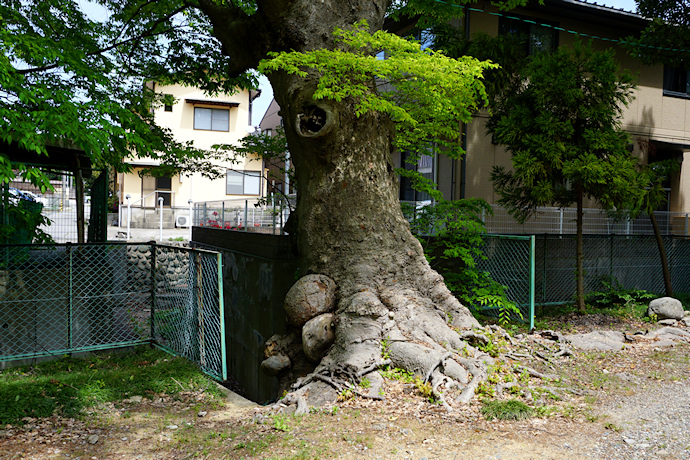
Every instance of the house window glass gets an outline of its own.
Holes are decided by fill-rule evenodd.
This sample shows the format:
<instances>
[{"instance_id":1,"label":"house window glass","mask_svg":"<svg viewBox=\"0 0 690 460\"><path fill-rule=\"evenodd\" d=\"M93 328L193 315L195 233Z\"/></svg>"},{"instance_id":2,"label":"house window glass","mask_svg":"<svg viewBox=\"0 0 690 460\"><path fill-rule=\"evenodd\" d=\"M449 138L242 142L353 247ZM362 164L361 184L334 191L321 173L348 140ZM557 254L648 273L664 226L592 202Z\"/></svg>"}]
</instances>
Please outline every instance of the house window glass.
<instances>
[{"instance_id":1,"label":"house window glass","mask_svg":"<svg viewBox=\"0 0 690 460\"><path fill-rule=\"evenodd\" d=\"M227 170L226 189L226 194L231 195L261 195L261 175L260 171L241 171Z\"/></svg>"},{"instance_id":2,"label":"house window glass","mask_svg":"<svg viewBox=\"0 0 690 460\"><path fill-rule=\"evenodd\" d=\"M172 191L172 180L170 176L164 176L162 177L156 177L155 180L156 194L156 205L158 205L158 199L159 197L163 198L163 206L167 207L171 206L171 193L165 193L165 191Z\"/></svg>"},{"instance_id":3,"label":"house window glass","mask_svg":"<svg viewBox=\"0 0 690 460\"><path fill-rule=\"evenodd\" d=\"M167 112L172 112L173 110L173 105L172 101L173 99L173 95L171 94L165 94L164 97L164 111Z\"/></svg>"},{"instance_id":4,"label":"house window glass","mask_svg":"<svg viewBox=\"0 0 690 460\"><path fill-rule=\"evenodd\" d=\"M432 151L430 155L424 154L420 155L416 162L409 163L410 152L404 152L401 159L405 170L415 170L421 174L425 178L432 180L434 179L434 158ZM424 192L417 191L413 188L411 179L401 176L400 181L400 201L431 201L430 195Z\"/></svg>"},{"instance_id":5,"label":"house window glass","mask_svg":"<svg viewBox=\"0 0 690 460\"><path fill-rule=\"evenodd\" d=\"M529 55L534 55L543 51L554 51L558 45L558 31L547 25L543 25L534 20L518 17L511 18L501 17L499 23L499 33L503 35L517 35L525 39L525 53Z\"/></svg>"},{"instance_id":6,"label":"house window glass","mask_svg":"<svg viewBox=\"0 0 690 460\"><path fill-rule=\"evenodd\" d=\"M690 70L670 66L666 65L664 68L664 94L667 95L683 97L690 97Z\"/></svg>"},{"instance_id":7,"label":"house window glass","mask_svg":"<svg viewBox=\"0 0 690 460\"><path fill-rule=\"evenodd\" d=\"M194 129L201 130L224 131L229 131L229 109L220 109L195 107L194 112Z\"/></svg>"}]
</instances>

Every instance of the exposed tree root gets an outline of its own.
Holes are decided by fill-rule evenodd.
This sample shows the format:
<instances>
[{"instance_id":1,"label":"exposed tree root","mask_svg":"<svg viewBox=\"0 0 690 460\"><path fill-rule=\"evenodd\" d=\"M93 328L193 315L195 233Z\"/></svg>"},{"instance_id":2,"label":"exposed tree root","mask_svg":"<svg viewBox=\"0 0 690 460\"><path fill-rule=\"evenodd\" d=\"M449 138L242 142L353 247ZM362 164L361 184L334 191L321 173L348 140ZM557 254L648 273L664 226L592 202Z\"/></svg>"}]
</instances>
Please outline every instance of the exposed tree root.
<instances>
[{"instance_id":1,"label":"exposed tree root","mask_svg":"<svg viewBox=\"0 0 690 460\"><path fill-rule=\"evenodd\" d=\"M531 385L528 379L555 380L556 376L533 368L528 363L538 362L543 367L552 367L550 361L572 355L571 351L560 343L557 351L542 342L552 340L557 334L523 336L519 342L498 326L479 327L471 321L462 323L466 328L458 328L456 316L463 307L445 298L440 305L415 291L390 288L377 293L365 289L339 301L334 323L336 338L327 353L313 371L296 380L291 387L291 393L280 401L280 405L296 405L296 412L304 413L306 406L332 404L339 397L357 396L370 399L384 399L383 380L377 371L381 369L401 369L417 376L417 387L449 411L460 405L470 403L481 388L482 392L494 390L499 398L507 391L513 394L522 394L525 399L531 400L533 396L548 393L556 395L558 390ZM369 375L377 377L364 388L360 385L364 377ZM513 375L496 379L495 372L507 372ZM290 358L298 357L299 353L290 353ZM493 357L481 350L491 351Z\"/></svg>"},{"instance_id":2,"label":"exposed tree root","mask_svg":"<svg viewBox=\"0 0 690 460\"><path fill-rule=\"evenodd\" d=\"M531 368L524 366L517 366L516 369L518 371L525 372L529 375L533 377L546 380L556 380L557 376L549 374L544 374L537 371Z\"/></svg>"}]
</instances>

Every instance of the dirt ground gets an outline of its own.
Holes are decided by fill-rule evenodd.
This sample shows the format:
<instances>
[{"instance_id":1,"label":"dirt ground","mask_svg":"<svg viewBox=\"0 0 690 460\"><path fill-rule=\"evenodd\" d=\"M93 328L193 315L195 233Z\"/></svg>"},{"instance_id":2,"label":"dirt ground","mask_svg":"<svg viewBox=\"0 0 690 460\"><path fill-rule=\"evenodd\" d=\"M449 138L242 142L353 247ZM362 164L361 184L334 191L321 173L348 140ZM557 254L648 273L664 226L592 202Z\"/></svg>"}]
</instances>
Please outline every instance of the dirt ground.
<instances>
[{"instance_id":1,"label":"dirt ground","mask_svg":"<svg viewBox=\"0 0 690 460\"><path fill-rule=\"evenodd\" d=\"M519 421L487 421L480 411L482 404L478 397L469 405L454 407L451 413L439 405L430 403L411 383L387 380L385 401L352 398L300 417L275 412L277 407L260 407L231 393L223 403L212 402L204 393L185 393L177 401L161 394L150 399L134 397L86 414L79 420L59 418L25 420L25 425L0 427L0 459L26 458L31 459L75 458L92 459L262 458L287 459L340 458L349 459L504 459L637 458L690 458L690 442L685 435L668 435L659 424L641 434L660 418L674 424L673 429L687 432L683 415L665 417L640 407L639 397L650 403L671 401L671 406L690 407L690 387L686 377L690 368L690 345L681 342L661 349L652 342L631 345L624 350L612 352L577 352L571 356L535 360L530 365L542 372L556 373L559 379L542 385L552 389L543 391L529 404L540 409L534 417ZM630 333L654 326L595 315L571 320L568 333L585 332L597 329L615 329ZM543 346L536 342L533 348L535 353Z\"/></svg>"}]
</instances>

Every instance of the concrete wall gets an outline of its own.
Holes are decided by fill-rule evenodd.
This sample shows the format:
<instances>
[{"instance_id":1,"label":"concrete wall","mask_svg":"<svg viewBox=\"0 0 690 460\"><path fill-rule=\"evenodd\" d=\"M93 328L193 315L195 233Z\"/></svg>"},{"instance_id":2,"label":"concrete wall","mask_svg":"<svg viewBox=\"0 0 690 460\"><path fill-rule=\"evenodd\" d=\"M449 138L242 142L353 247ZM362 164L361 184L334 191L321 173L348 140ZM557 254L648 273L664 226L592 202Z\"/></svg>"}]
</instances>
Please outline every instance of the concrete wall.
<instances>
[{"instance_id":1,"label":"concrete wall","mask_svg":"<svg viewBox=\"0 0 690 460\"><path fill-rule=\"evenodd\" d=\"M276 399L278 390L277 378L268 376L261 371L260 364L264 357L264 342L273 335L285 333L286 321L282 306L285 295L295 281L297 262L296 250L291 237L239 232L209 228L193 227L193 243L221 252L223 256L223 278L224 286L226 345L228 361L228 374L241 388L246 397L261 403Z\"/></svg>"}]
</instances>

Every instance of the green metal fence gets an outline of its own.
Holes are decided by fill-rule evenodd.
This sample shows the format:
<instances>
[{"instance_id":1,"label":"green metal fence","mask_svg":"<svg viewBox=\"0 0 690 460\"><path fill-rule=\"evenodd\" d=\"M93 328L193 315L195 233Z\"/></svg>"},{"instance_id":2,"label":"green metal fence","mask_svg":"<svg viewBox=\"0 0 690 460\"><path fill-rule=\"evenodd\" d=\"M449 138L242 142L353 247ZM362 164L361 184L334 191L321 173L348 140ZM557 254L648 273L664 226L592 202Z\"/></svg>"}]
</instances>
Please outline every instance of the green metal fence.
<instances>
[{"instance_id":1,"label":"green metal fence","mask_svg":"<svg viewBox=\"0 0 690 460\"><path fill-rule=\"evenodd\" d=\"M506 296L521 309L524 321L529 321L532 328L534 319L534 305L545 306L573 302L575 290L575 235L484 235L486 260L478 261L478 268L489 272L492 278L506 287ZM623 289L640 289L663 296L665 291L658 247L655 238L650 235L584 235L584 258L585 294L605 289L604 282L617 281ZM666 236L664 242L669 263L674 293L690 293L690 238ZM490 315L498 315L495 306L472 306Z\"/></svg>"},{"instance_id":2,"label":"green metal fence","mask_svg":"<svg viewBox=\"0 0 690 460\"><path fill-rule=\"evenodd\" d=\"M477 269L488 272L493 280L505 286L505 296L520 309L522 321L529 323L531 330L534 326L535 288L535 236L501 235L488 234L483 236L484 244L484 254L487 259L477 261ZM498 309L492 305L480 306L471 306L491 316L498 316Z\"/></svg>"},{"instance_id":3,"label":"green metal fence","mask_svg":"<svg viewBox=\"0 0 690 460\"><path fill-rule=\"evenodd\" d=\"M155 268L153 275L156 281L153 292L151 336L156 344L166 350L194 361L207 373L221 380L227 380L227 373L225 349L225 329L223 297L222 262L220 253L202 250L154 245L153 259Z\"/></svg>"},{"instance_id":4,"label":"green metal fence","mask_svg":"<svg viewBox=\"0 0 690 460\"><path fill-rule=\"evenodd\" d=\"M0 362L122 347L150 343L197 362L204 371L218 379L227 379L224 352L221 263L219 254L208 251L152 244L101 243L76 245L14 245L0 246Z\"/></svg>"},{"instance_id":5,"label":"green metal fence","mask_svg":"<svg viewBox=\"0 0 690 460\"><path fill-rule=\"evenodd\" d=\"M642 289L661 295L665 292L658 246L653 236L596 235L584 235L584 259L585 293L603 289L602 281L614 279L625 289ZM538 235L536 242L536 283L537 289L536 300L537 304L544 305L568 302L573 300L575 289L575 237L571 235ZM690 292L690 238L664 237L664 244L667 252L674 292Z\"/></svg>"}]
</instances>

